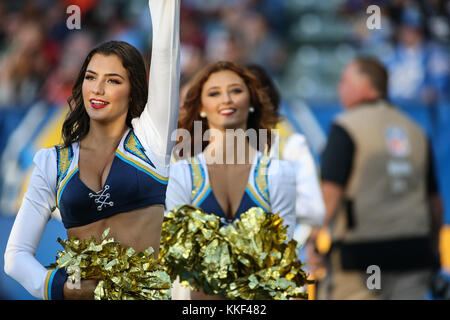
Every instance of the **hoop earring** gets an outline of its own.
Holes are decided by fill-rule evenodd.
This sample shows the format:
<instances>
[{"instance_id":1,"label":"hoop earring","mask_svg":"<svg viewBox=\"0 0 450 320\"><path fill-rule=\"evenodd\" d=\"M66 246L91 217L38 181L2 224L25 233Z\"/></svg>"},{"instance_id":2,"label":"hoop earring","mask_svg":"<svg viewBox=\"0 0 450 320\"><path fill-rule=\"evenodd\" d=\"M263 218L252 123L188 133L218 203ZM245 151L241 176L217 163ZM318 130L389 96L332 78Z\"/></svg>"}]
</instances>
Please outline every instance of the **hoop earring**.
<instances>
[{"instance_id":1,"label":"hoop earring","mask_svg":"<svg viewBox=\"0 0 450 320\"><path fill-rule=\"evenodd\" d=\"M207 116L205 111L203 111L200 113L200 117L202 118L206 118L206 116Z\"/></svg>"}]
</instances>

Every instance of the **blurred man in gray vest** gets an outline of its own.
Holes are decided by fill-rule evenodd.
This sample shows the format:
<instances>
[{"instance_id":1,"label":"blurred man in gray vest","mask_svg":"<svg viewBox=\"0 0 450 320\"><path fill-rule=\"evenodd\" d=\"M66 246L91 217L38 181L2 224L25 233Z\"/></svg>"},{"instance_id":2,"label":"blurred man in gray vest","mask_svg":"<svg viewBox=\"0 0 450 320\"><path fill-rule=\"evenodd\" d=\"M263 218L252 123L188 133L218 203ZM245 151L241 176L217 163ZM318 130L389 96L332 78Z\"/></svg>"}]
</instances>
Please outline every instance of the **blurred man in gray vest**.
<instances>
[{"instance_id":1,"label":"blurred man in gray vest","mask_svg":"<svg viewBox=\"0 0 450 320\"><path fill-rule=\"evenodd\" d=\"M328 256L329 275L319 286L318 299L424 299L433 273L439 266L439 232L442 222L442 207L433 168L433 159L430 144L422 129L404 114L386 101L388 82L387 70L376 59L360 57L351 62L345 69L338 87L341 102L346 110L334 121L322 159L322 188L326 209L325 225L330 226L332 246Z\"/></svg>"}]
</instances>

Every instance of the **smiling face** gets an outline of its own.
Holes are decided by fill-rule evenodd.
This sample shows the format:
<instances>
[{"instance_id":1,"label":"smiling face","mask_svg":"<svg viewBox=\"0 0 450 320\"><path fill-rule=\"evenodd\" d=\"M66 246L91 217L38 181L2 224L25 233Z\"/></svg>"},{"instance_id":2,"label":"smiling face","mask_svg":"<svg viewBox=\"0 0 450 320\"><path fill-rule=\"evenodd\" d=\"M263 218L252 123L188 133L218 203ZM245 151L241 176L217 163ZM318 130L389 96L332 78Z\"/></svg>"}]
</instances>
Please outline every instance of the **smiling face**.
<instances>
[{"instance_id":1,"label":"smiling face","mask_svg":"<svg viewBox=\"0 0 450 320\"><path fill-rule=\"evenodd\" d=\"M122 121L125 123L130 101L130 90L131 86L127 72L120 59L117 55L103 55L98 53L93 56L88 65L86 71L82 86L82 91L84 106L91 120L106 123L113 121Z\"/></svg>"},{"instance_id":2,"label":"smiling face","mask_svg":"<svg viewBox=\"0 0 450 320\"><path fill-rule=\"evenodd\" d=\"M223 70L211 74L203 86L201 94L201 101L202 107L200 111L206 113L209 127L223 131L227 129L235 129L240 128L246 131L250 104L250 93L248 88L244 81L239 75L232 71L228 70Z\"/></svg>"}]
</instances>

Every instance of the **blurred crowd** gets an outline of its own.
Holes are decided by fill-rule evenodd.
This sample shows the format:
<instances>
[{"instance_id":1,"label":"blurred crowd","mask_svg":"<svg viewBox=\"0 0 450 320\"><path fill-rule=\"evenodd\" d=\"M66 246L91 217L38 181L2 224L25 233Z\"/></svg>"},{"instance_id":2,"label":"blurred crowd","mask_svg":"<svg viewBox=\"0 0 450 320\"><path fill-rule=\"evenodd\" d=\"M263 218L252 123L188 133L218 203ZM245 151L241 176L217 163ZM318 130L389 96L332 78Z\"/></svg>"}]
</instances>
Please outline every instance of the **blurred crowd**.
<instances>
[{"instance_id":1,"label":"blurred crowd","mask_svg":"<svg viewBox=\"0 0 450 320\"><path fill-rule=\"evenodd\" d=\"M42 98L53 104L64 104L71 92L71 86L84 58L90 49L101 42L113 39L126 41L137 47L144 55L148 61L151 36L151 23L146 1L138 0L79 0L69 1L24 0L12 2L0 2L0 107L16 107L27 106L38 98ZM282 42L282 35L285 29L283 18L284 6L282 1L210 1L182 0L181 37L182 42L181 55L182 81L186 80L209 61L224 60L233 60L243 63L252 62L263 63L272 73L280 74L284 65L287 51ZM70 30L66 25L66 21L70 15L65 9L74 4L81 8L81 30Z\"/></svg>"},{"instance_id":2,"label":"blurred crowd","mask_svg":"<svg viewBox=\"0 0 450 320\"><path fill-rule=\"evenodd\" d=\"M450 5L445 0L418 1L412 0L374 1L337 0L322 2L307 0L284 1L262 0L183 0L181 18L181 58L182 84L205 64L219 60L231 60L244 64L262 64L277 83L282 84L281 91L288 94L295 92L303 98L336 98L335 85L342 67L357 53L375 54L385 62L391 74L390 92L393 98L413 100L427 104L448 98L449 86L449 65L448 60L450 29L449 25ZM112 39L124 40L136 46L148 60L151 37L151 26L146 0L19 0L0 2L0 107L26 107L39 98L57 105L64 104L71 92L71 85L87 52L98 43ZM374 3L381 8L381 30L369 30L366 25L368 15L366 8ZM65 25L69 15L66 10L72 4L81 8L81 29L72 31ZM321 45L320 39L329 44L337 41L334 61L329 55L314 54ZM320 68L329 68L330 62L336 73L322 72ZM316 89L311 91L311 83L317 76ZM331 27L330 38L324 36ZM306 64L298 64L298 58Z\"/></svg>"},{"instance_id":3,"label":"blurred crowd","mask_svg":"<svg viewBox=\"0 0 450 320\"><path fill-rule=\"evenodd\" d=\"M419 1L404 0L382 1L359 1L349 0L342 8L342 15L353 17L360 17L355 20L355 37L354 41L358 49L365 53L377 55L388 67L390 75L390 90L392 98L419 101L425 104L435 103L440 100L449 98L450 86L449 79L450 69L449 62L450 36L450 2L441 0ZM370 4L377 4L381 7L382 21L382 27L381 32L373 32L366 27L365 20L367 16L361 16Z\"/></svg>"}]
</instances>

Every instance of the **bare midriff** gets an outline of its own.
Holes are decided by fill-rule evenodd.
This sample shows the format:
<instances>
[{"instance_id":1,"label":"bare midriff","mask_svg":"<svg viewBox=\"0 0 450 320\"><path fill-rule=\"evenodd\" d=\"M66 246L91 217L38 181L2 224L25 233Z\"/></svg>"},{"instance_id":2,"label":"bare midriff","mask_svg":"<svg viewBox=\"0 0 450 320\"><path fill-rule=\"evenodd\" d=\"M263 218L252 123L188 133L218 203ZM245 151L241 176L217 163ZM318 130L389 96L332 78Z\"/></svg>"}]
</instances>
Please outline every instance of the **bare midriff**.
<instances>
[{"instance_id":1,"label":"bare midriff","mask_svg":"<svg viewBox=\"0 0 450 320\"><path fill-rule=\"evenodd\" d=\"M155 257L157 257L159 251L161 230L164 214L164 209L163 205L154 205L142 208L126 212L120 213L110 217L82 226L67 229L67 235L69 238L74 236L80 239L91 239L93 236L96 240L100 240L103 233L107 228L110 228L108 238L112 237L124 246L131 246L137 252L143 251L149 247L153 248L155 252Z\"/></svg>"}]
</instances>

